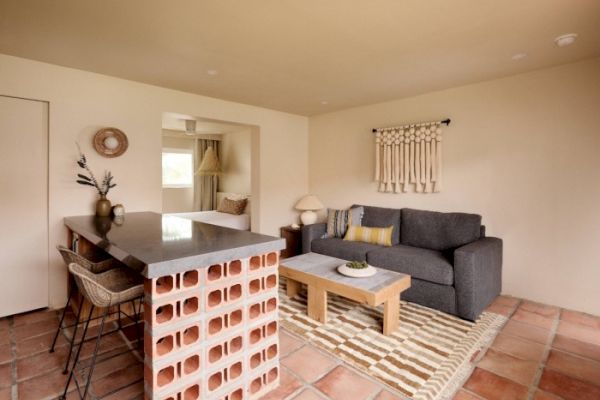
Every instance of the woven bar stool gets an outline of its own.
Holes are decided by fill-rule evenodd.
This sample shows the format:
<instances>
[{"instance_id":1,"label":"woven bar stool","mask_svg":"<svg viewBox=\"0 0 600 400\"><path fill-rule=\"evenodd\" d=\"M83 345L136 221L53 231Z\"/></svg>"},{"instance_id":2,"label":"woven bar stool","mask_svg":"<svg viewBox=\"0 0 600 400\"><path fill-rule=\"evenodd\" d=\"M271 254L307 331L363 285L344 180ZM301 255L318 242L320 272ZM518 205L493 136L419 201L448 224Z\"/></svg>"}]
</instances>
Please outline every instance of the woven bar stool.
<instances>
[{"instance_id":1,"label":"woven bar stool","mask_svg":"<svg viewBox=\"0 0 600 400\"><path fill-rule=\"evenodd\" d=\"M107 259L102 260L95 262L88 259L79 254L72 251L66 247L58 245L57 249L61 255L66 265L75 263L95 274L105 272L114 268L125 267L122 263L112 257ZM61 331L66 329L73 328L73 333L69 340L69 350L64 369L62 374L67 374L73 348L80 320L82 307L80 305L76 318L75 323L67 326L63 325L67 311L72 301L73 290L70 289L67 302L63 309L58 328L56 332L49 352L54 353L56 342Z\"/></svg>"},{"instance_id":2,"label":"woven bar stool","mask_svg":"<svg viewBox=\"0 0 600 400\"><path fill-rule=\"evenodd\" d=\"M61 399L65 399L71 380L75 380L76 388L81 400L87 396L98 354L99 345L102 337L106 319L109 314L110 307L119 305L142 298L144 290L143 285L143 279L135 272L127 268L116 268L99 274L95 274L75 263L70 263L69 270L74 278L80 292L92 305L84 325L82 338L77 347L72 368ZM80 354L95 307L105 308L101 319L100 326L85 385L84 391L82 396L80 386L75 375Z\"/></svg>"}]
</instances>

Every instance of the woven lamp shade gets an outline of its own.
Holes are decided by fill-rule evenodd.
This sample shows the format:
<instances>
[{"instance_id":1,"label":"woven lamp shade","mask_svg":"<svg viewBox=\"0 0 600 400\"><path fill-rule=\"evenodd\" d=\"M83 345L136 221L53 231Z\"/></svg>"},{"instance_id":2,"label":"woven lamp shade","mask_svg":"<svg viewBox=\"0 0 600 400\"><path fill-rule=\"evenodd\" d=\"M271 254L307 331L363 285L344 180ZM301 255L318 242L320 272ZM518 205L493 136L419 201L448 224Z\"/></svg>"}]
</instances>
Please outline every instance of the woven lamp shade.
<instances>
[{"instance_id":1,"label":"woven lamp shade","mask_svg":"<svg viewBox=\"0 0 600 400\"><path fill-rule=\"evenodd\" d=\"M201 163L199 167L196 172L196 175L201 175L205 176L216 175L220 174L222 172L221 168L220 163L216 154L216 153L212 147L208 147L205 153Z\"/></svg>"}]
</instances>

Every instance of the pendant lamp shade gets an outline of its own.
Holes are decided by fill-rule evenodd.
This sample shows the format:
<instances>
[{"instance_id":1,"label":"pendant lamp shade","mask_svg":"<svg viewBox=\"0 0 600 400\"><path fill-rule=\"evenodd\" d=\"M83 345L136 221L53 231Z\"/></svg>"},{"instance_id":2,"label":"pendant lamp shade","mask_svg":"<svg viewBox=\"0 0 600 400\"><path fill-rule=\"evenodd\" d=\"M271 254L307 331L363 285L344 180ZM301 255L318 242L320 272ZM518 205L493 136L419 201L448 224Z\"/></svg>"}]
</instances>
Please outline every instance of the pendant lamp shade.
<instances>
[{"instance_id":1,"label":"pendant lamp shade","mask_svg":"<svg viewBox=\"0 0 600 400\"><path fill-rule=\"evenodd\" d=\"M200 165L196 172L196 175L211 176L217 175L222 172L220 164L216 153L212 147L208 147L203 157Z\"/></svg>"}]
</instances>

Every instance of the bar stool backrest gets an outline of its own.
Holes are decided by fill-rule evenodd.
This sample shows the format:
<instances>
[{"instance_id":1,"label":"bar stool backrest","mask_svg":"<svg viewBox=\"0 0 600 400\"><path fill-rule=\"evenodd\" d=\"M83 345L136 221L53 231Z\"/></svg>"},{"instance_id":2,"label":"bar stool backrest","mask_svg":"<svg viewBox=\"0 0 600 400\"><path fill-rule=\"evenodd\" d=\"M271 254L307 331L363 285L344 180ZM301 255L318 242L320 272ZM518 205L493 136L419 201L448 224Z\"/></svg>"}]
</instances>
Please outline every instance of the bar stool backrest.
<instances>
[{"instance_id":1,"label":"bar stool backrest","mask_svg":"<svg viewBox=\"0 0 600 400\"><path fill-rule=\"evenodd\" d=\"M71 250L64 246L58 245L57 249L61 255L66 264L76 263L82 267L85 268L93 273L101 273L116 267L119 263L116 259L111 258L97 262L94 262Z\"/></svg>"},{"instance_id":2,"label":"bar stool backrest","mask_svg":"<svg viewBox=\"0 0 600 400\"><path fill-rule=\"evenodd\" d=\"M106 288L102 281L105 274L95 274L76 263L70 263L68 267L70 272L73 276L80 292L87 300L97 307L108 307L114 304L112 300L114 296L113 292Z\"/></svg>"}]
</instances>

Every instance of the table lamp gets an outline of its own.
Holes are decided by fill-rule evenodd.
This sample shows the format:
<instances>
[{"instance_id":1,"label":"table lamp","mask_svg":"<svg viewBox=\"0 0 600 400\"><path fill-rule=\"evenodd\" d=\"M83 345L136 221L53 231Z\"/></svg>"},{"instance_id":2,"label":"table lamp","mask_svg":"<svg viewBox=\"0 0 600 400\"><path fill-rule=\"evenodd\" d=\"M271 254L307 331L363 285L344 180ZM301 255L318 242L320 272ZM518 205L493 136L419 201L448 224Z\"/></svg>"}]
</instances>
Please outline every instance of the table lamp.
<instances>
[{"instance_id":1,"label":"table lamp","mask_svg":"<svg viewBox=\"0 0 600 400\"><path fill-rule=\"evenodd\" d=\"M294 207L298 210L302 210L300 218L304 225L314 224L317 220L317 215L314 211L324 208L324 206L315 195L307 195L300 199Z\"/></svg>"}]
</instances>

